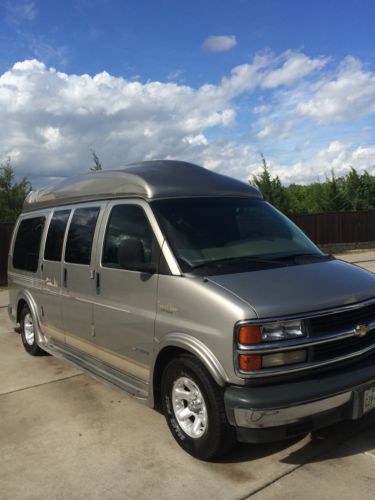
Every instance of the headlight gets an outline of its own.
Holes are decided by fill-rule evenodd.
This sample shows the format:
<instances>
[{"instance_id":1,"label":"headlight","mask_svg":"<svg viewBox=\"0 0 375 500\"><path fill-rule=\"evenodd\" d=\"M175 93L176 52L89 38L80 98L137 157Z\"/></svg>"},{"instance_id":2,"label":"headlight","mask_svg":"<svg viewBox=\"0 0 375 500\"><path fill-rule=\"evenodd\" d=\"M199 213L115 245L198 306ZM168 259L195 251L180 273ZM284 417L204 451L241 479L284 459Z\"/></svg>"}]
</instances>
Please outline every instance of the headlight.
<instances>
[{"instance_id":1,"label":"headlight","mask_svg":"<svg viewBox=\"0 0 375 500\"><path fill-rule=\"evenodd\" d=\"M306 329L303 321L299 320L292 320L290 321L266 322L262 324L243 324L237 328L237 337L238 349L236 353L237 358L236 365L241 372L253 372L258 370L274 368L281 366L303 363L307 361L307 350L297 344L293 344L293 349L283 350L282 347L283 341L294 340L306 337ZM277 346L277 352L270 346L274 342L281 342ZM268 346L263 349L262 344L268 344ZM290 344L285 343L285 347L290 347Z\"/></svg>"},{"instance_id":2,"label":"headlight","mask_svg":"<svg viewBox=\"0 0 375 500\"><path fill-rule=\"evenodd\" d=\"M303 330L302 321L289 321L291 322L276 323L272 323L266 324L262 326L262 339L264 342L286 340L299 338L307 336Z\"/></svg>"},{"instance_id":3,"label":"headlight","mask_svg":"<svg viewBox=\"0 0 375 500\"><path fill-rule=\"evenodd\" d=\"M272 323L266 323L262 325L244 325L239 328L238 339L239 343L243 345L249 345L258 344L262 342L270 342L294 339L301 338L306 336L302 322L298 320L293 321Z\"/></svg>"}]
</instances>

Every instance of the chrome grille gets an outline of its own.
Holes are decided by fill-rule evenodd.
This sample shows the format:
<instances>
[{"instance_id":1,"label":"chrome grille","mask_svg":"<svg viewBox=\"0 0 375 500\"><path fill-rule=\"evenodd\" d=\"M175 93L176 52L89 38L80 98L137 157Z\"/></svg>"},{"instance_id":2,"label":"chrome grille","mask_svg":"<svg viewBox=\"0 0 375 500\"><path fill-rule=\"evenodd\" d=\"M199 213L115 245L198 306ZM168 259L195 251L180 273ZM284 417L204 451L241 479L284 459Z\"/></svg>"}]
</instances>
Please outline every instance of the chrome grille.
<instances>
[{"instance_id":1,"label":"chrome grille","mask_svg":"<svg viewBox=\"0 0 375 500\"><path fill-rule=\"evenodd\" d=\"M325 361L330 359L344 356L372 346L375 342L375 329L368 332L365 337L351 337L322 344L315 346L313 355L314 361Z\"/></svg>"},{"instance_id":2,"label":"chrome grille","mask_svg":"<svg viewBox=\"0 0 375 500\"><path fill-rule=\"evenodd\" d=\"M334 365L338 362L353 362L360 357L375 353L375 297L361 303L346 305L339 308L304 314L243 321L237 323L234 333L235 346L234 353L235 371L243 378L253 378L300 372L318 367ZM246 346L238 343L238 327L245 324L262 324L271 322L295 320L297 318L303 320L307 331L307 336L301 339L285 340L273 342L264 342ZM296 349L306 349L308 353L306 362L280 366L272 368L265 368L246 372L238 370L238 355L243 353L264 355L273 353L290 351Z\"/></svg>"},{"instance_id":3,"label":"chrome grille","mask_svg":"<svg viewBox=\"0 0 375 500\"><path fill-rule=\"evenodd\" d=\"M327 315L325 316L320 316L310 319L310 337L319 337L334 332L351 330L360 324L366 324L375 320L375 304L371 304L360 308L351 310Z\"/></svg>"}]
</instances>

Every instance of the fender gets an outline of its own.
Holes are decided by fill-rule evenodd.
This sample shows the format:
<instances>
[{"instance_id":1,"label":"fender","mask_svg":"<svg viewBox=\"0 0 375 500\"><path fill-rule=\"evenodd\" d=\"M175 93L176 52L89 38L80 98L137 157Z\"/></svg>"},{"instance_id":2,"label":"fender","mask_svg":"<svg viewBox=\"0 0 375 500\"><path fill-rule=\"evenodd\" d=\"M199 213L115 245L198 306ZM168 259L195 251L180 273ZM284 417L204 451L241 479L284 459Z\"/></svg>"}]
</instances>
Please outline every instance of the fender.
<instances>
[{"instance_id":1,"label":"fender","mask_svg":"<svg viewBox=\"0 0 375 500\"><path fill-rule=\"evenodd\" d=\"M150 369L150 378L149 385L150 389L149 394L149 403L151 407L154 404L153 377L156 362L160 353L167 347L177 347L189 352L197 357L202 363L219 386L224 387L229 382L229 378L226 372L217 358L207 346L199 340L188 334L175 332L177 333L169 333L162 338L160 342L155 345L154 355Z\"/></svg>"},{"instance_id":2,"label":"fender","mask_svg":"<svg viewBox=\"0 0 375 500\"><path fill-rule=\"evenodd\" d=\"M23 300L27 303L28 307L29 307L33 317L37 342L40 347L44 348L46 343L46 339L42 332L40 325L38 309L36 302L29 290L24 289L18 294L16 303L17 307L16 312L18 309L19 301Z\"/></svg>"}]
</instances>

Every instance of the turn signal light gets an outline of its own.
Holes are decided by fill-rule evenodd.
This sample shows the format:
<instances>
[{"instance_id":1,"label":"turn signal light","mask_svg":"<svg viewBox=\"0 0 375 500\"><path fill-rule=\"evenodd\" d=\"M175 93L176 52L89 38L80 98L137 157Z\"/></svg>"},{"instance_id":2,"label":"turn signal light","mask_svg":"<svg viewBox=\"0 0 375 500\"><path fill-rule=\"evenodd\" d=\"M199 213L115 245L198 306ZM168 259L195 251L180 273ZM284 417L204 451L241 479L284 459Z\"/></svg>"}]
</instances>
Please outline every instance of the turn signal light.
<instances>
[{"instance_id":1,"label":"turn signal light","mask_svg":"<svg viewBox=\"0 0 375 500\"><path fill-rule=\"evenodd\" d=\"M238 358L240 371L241 370L246 371L251 371L258 370L262 368L262 356L260 355L246 354L240 354Z\"/></svg>"},{"instance_id":2,"label":"turn signal light","mask_svg":"<svg viewBox=\"0 0 375 500\"><path fill-rule=\"evenodd\" d=\"M239 343L245 345L257 344L262 342L262 336L261 327L257 325L248 325L240 327L239 332Z\"/></svg>"}]
</instances>

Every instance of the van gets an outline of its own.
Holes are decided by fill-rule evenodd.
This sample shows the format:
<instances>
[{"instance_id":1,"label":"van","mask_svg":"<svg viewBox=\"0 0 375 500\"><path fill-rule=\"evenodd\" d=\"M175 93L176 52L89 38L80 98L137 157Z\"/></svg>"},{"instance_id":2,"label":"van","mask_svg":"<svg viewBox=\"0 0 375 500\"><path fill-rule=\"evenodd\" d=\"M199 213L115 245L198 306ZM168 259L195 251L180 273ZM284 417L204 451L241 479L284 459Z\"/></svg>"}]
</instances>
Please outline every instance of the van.
<instances>
[{"instance_id":1,"label":"van","mask_svg":"<svg viewBox=\"0 0 375 500\"><path fill-rule=\"evenodd\" d=\"M9 257L10 317L18 325L25 350L34 357L48 352L119 388L163 414L177 443L191 455L206 460L225 454L237 441L255 443L299 436L343 420L358 419L375 407L375 275L323 253L295 224L268 203L255 187L192 164L175 161L148 161L117 170L93 172L61 182L55 186L30 193L15 228Z\"/></svg>"}]
</instances>

